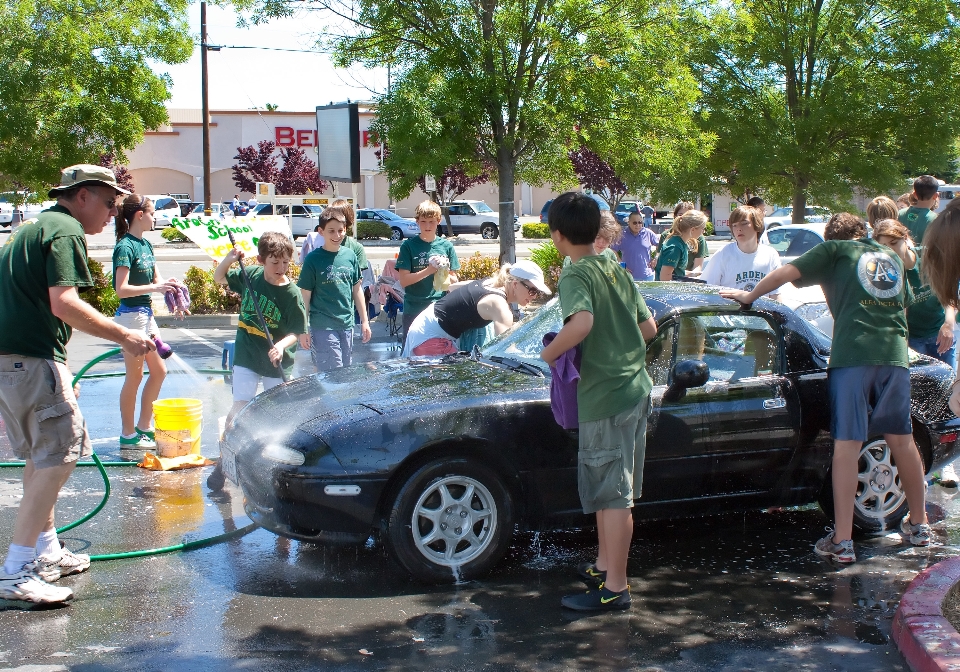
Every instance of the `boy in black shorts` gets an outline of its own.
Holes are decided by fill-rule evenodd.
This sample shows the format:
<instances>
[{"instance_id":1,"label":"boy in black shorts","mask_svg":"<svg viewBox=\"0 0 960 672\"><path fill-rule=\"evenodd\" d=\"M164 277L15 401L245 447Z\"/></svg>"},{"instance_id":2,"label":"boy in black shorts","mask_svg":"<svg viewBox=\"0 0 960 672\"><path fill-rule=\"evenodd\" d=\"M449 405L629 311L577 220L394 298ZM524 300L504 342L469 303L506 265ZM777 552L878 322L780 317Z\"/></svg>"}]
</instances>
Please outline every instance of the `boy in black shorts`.
<instances>
[{"instance_id":1,"label":"boy in black shorts","mask_svg":"<svg viewBox=\"0 0 960 672\"><path fill-rule=\"evenodd\" d=\"M831 411L831 433L834 439L832 471L836 526L814 546L815 553L841 563L853 563L856 559L852 539L853 516L858 480L859 453L867 438L882 433L893 455L911 512L901 522L901 535L915 545L929 545L930 532L925 513L923 464L912 438L906 316L905 309L913 297L903 269L916 263L916 258L903 240L894 250L868 238L857 240L827 240L792 262L769 274L750 292L729 290L719 292L724 297L747 304L789 282L799 286L820 284L835 320L834 337L828 368Z\"/></svg>"}]
</instances>

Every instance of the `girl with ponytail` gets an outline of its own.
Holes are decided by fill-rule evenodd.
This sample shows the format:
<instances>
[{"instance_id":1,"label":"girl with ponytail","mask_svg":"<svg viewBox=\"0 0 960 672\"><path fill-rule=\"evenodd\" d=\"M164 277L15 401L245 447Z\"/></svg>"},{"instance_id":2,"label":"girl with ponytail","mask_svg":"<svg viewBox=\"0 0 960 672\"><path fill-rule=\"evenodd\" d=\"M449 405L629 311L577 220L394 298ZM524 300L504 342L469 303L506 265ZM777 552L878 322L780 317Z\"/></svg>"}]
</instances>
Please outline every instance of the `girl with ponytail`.
<instances>
[{"instance_id":1,"label":"girl with ponytail","mask_svg":"<svg viewBox=\"0 0 960 672\"><path fill-rule=\"evenodd\" d=\"M153 315L150 293L163 293L178 286L178 282L174 279L164 281L156 269L154 253L151 243L142 236L154 227L154 205L148 197L130 193L118 207L118 214L115 220L117 242L113 254L113 286L121 302L114 319L117 323L130 329L143 331L148 337L159 336L159 331ZM120 396L121 426L120 449L151 450L156 447L154 431L152 424L153 402L158 398L166 373L165 365L156 350L140 356L123 351L126 374ZM139 421L134 422L138 389L143 378L143 368L145 361L150 373L142 393Z\"/></svg>"}]
</instances>

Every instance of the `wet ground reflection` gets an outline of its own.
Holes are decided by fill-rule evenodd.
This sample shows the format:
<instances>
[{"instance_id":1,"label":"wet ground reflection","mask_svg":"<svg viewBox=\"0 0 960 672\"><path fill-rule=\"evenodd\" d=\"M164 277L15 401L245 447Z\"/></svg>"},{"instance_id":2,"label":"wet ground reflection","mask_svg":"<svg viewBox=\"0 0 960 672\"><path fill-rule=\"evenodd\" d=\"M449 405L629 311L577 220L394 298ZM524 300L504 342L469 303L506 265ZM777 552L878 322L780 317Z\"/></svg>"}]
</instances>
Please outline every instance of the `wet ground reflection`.
<instances>
[{"instance_id":1,"label":"wet ground reflection","mask_svg":"<svg viewBox=\"0 0 960 672\"><path fill-rule=\"evenodd\" d=\"M583 588L573 574L576 563L590 557L595 539L593 530L517 535L506 559L488 578L456 587L428 587L414 582L375 544L335 549L285 540L261 530L236 541L188 553L96 563L89 574L67 580L79 597L72 606L54 611L0 611L0 661L7 665L66 664L70 670L99 669L297 669L641 669L645 670L824 669L902 669L902 661L889 639L890 621L904 587L921 568L958 552L955 545L913 550L892 535L858 542L859 563L849 568L834 568L813 556L810 545L826 522L818 509L742 513L638 525L630 561L634 606L631 612L583 618L560 611L558 597ZM105 552L169 543L230 530L245 523L237 492L230 489L214 498L202 486L202 471L160 474L130 470L116 472L115 495L102 515L64 537L70 547ZM64 501L79 512L96 503L97 474L85 469ZM956 492L933 487L929 499L951 513ZM954 545L960 533L950 517L936 528ZM12 522L12 506L0 508L4 527Z\"/></svg>"}]
</instances>

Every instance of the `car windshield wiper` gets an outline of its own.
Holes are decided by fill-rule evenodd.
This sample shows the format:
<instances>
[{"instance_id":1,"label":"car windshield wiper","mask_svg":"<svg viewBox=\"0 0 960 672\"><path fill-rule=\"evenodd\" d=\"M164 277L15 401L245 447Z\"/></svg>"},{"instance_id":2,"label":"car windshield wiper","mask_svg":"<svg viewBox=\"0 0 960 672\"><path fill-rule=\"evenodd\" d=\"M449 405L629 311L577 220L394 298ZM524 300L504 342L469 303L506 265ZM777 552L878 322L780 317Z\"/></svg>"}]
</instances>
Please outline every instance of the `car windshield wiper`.
<instances>
[{"instance_id":1,"label":"car windshield wiper","mask_svg":"<svg viewBox=\"0 0 960 672\"><path fill-rule=\"evenodd\" d=\"M514 371L522 371L538 377L545 377L544 373L539 367L513 358L498 356L491 356L486 358L495 363L508 368Z\"/></svg>"}]
</instances>

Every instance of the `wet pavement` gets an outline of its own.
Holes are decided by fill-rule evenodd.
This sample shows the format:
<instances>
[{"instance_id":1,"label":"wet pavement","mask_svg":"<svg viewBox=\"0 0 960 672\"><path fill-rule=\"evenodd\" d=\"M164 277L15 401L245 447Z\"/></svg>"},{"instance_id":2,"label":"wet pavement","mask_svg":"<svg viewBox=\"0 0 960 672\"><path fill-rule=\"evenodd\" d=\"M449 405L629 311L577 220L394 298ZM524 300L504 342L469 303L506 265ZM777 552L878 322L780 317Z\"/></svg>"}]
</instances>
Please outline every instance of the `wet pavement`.
<instances>
[{"instance_id":1,"label":"wet pavement","mask_svg":"<svg viewBox=\"0 0 960 672\"><path fill-rule=\"evenodd\" d=\"M890 623L903 590L916 573L939 560L960 554L957 490L931 486L927 505L943 545L920 550L904 545L896 534L857 541L858 564L840 569L818 559L810 549L828 521L816 507L719 515L637 525L628 568L634 603L630 612L582 617L560 610L561 595L585 589L575 577L575 564L591 557L597 540L593 530L517 535L508 555L486 579L455 586L429 587L412 581L373 540L361 547L329 548L286 540L260 529L233 541L184 553L96 562L88 573L61 580L78 595L71 607L25 611L0 601L0 667L27 670L226 670L321 669L554 670L587 669L690 671L709 670L906 670L903 659L889 639ZM212 495L203 484L209 468L160 474L129 467L110 467L112 497L98 517L60 537L76 552L109 553L168 545L229 532L248 524L236 488ZM80 402L103 460L119 459L116 400L122 378L85 380ZM215 456L216 418L230 408L230 389L219 376L170 375L161 395L201 398L204 406L204 454ZM219 368L217 348L232 330L164 330L179 355L198 368ZM80 468L67 484L58 507L58 525L79 517L100 501L104 486L96 468ZM0 470L0 526L10 531L19 499L19 468ZM105 348L102 343L79 336L70 347L73 369ZM366 351L371 359L396 355L380 336L381 345ZM118 371L116 360L96 367L98 371Z\"/></svg>"}]
</instances>

